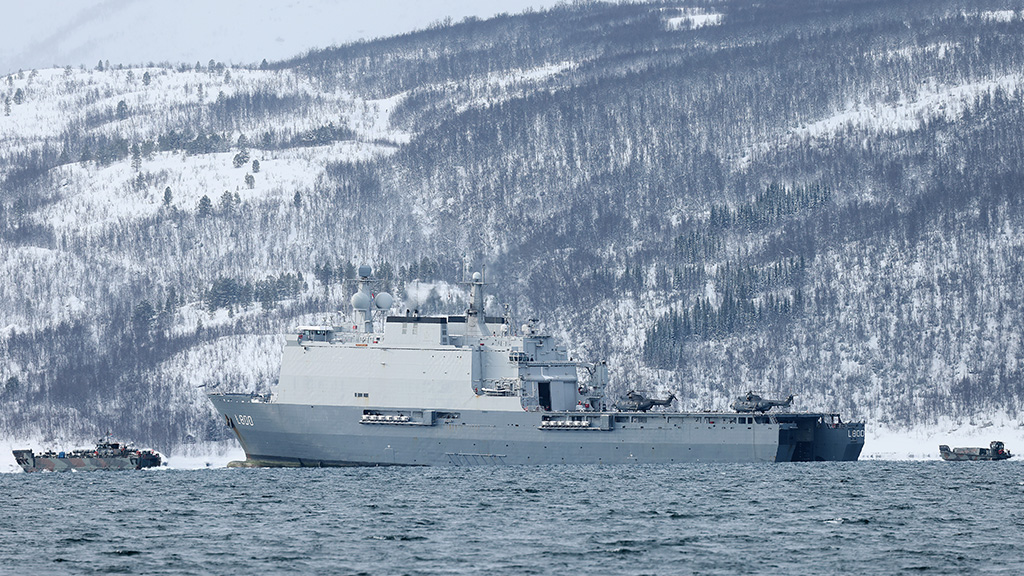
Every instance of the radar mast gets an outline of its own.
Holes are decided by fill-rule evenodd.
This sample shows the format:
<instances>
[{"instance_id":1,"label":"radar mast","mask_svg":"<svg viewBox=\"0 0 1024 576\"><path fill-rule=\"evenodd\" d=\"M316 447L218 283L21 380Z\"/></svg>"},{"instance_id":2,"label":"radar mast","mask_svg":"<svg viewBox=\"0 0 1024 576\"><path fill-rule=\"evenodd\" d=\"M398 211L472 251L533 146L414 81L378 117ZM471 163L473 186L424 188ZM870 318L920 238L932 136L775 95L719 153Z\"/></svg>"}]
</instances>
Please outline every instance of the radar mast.
<instances>
[{"instance_id":1,"label":"radar mast","mask_svg":"<svg viewBox=\"0 0 1024 576\"><path fill-rule=\"evenodd\" d=\"M377 280L371 277L372 271L371 266L363 264L359 268L357 274L358 290L351 298L350 302L353 309L353 316L357 325L362 325L362 332L373 333L373 319L372 314L374 310L389 310L393 303L393 297L386 292L380 292L374 296L370 289L370 284Z\"/></svg>"}]
</instances>

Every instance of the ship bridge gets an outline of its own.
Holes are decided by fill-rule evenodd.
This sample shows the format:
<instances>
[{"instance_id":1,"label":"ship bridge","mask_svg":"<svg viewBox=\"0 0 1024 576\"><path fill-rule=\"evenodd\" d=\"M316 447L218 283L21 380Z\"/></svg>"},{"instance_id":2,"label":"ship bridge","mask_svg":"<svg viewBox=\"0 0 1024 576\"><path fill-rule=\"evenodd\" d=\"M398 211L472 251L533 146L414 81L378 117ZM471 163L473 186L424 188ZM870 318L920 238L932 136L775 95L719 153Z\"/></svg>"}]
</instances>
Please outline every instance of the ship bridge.
<instances>
[{"instance_id":1,"label":"ship bridge","mask_svg":"<svg viewBox=\"0 0 1024 576\"><path fill-rule=\"evenodd\" d=\"M382 321L373 322L373 311L384 312L392 304L390 295L369 293L369 270L361 270L360 290L352 297L353 321L336 326L318 325L301 326L286 339L276 402L371 407L384 406L435 409L473 408L502 411L594 411L600 409L608 371L601 365L570 361L565 347L557 345L553 337L539 332L533 319L523 327L523 335L514 335L509 317L483 315L483 280L479 273L473 274L471 303L465 315L425 316L410 313L385 316ZM580 380L578 372L583 367L590 375L586 382Z\"/></svg>"}]
</instances>

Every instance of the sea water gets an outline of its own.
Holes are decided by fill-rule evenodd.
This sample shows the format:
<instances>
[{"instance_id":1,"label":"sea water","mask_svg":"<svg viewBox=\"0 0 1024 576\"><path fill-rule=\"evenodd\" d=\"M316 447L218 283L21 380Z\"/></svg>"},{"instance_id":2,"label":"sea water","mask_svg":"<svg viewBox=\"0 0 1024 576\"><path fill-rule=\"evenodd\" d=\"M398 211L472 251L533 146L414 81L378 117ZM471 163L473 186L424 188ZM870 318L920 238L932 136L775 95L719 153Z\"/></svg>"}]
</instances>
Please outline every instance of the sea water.
<instances>
[{"instance_id":1,"label":"sea water","mask_svg":"<svg viewBox=\"0 0 1024 576\"><path fill-rule=\"evenodd\" d=\"M882 462L849 463L703 464L660 466L546 466L542 467L150 470L117 472L0 474L0 572L14 574L407 574L411 575L482 574L1024 574L1024 462Z\"/></svg>"}]
</instances>

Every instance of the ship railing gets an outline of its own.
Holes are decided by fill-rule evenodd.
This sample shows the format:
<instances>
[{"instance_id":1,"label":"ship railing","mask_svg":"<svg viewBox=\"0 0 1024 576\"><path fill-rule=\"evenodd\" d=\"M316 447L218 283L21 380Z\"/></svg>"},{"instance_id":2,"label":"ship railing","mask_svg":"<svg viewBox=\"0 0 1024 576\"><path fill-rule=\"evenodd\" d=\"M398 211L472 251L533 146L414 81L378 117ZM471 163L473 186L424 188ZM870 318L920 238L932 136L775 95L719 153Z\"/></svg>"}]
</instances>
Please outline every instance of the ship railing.
<instances>
[{"instance_id":1,"label":"ship railing","mask_svg":"<svg viewBox=\"0 0 1024 576\"><path fill-rule=\"evenodd\" d=\"M835 413L821 415L821 420L827 427L835 429L844 429L850 427L850 423L843 422L839 414Z\"/></svg>"},{"instance_id":2,"label":"ship railing","mask_svg":"<svg viewBox=\"0 0 1024 576\"><path fill-rule=\"evenodd\" d=\"M558 419L554 420L546 420L542 421L539 427L541 429L587 429L591 427L591 422L587 420L577 420Z\"/></svg>"},{"instance_id":3,"label":"ship railing","mask_svg":"<svg viewBox=\"0 0 1024 576\"><path fill-rule=\"evenodd\" d=\"M336 333L330 343L347 344L369 344L379 342L382 335L377 333L355 332L344 332L342 333Z\"/></svg>"},{"instance_id":4,"label":"ship railing","mask_svg":"<svg viewBox=\"0 0 1024 576\"><path fill-rule=\"evenodd\" d=\"M544 430L593 430L602 431L611 429L611 416L607 414L594 416L580 417L575 415L561 416L544 416L537 429Z\"/></svg>"},{"instance_id":5,"label":"ship railing","mask_svg":"<svg viewBox=\"0 0 1024 576\"><path fill-rule=\"evenodd\" d=\"M408 423L411 419L405 415L364 414L360 421L364 423L396 424L403 423Z\"/></svg>"},{"instance_id":6,"label":"ship railing","mask_svg":"<svg viewBox=\"0 0 1024 576\"><path fill-rule=\"evenodd\" d=\"M583 368L592 371L596 369L597 363L589 362L567 360L565 361L525 361L524 365L528 367L568 367Z\"/></svg>"},{"instance_id":7,"label":"ship railing","mask_svg":"<svg viewBox=\"0 0 1024 576\"><path fill-rule=\"evenodd\" d=\"M431 426L435 425L437 419L434 410L425 410L421 412L417 411L411 415L398 413L387 414L373 411L363 413L359 420L359 424L389 425L422 426Z\"/></svg>"}]
</instances>

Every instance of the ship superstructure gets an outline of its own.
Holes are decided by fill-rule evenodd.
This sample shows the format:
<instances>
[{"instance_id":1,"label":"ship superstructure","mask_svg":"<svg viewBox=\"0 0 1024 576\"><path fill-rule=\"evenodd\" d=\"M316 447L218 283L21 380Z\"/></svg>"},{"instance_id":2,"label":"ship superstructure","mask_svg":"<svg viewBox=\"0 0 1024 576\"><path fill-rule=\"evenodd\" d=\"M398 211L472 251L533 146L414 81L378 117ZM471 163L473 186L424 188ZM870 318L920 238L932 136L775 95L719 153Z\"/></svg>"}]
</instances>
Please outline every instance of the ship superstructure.
<instances>
[{"instance_id":1,"label":"ship superstructure","mask_svg":"<svg viewBox=\"0 0 1024 576\"><path fill-rule=\"evenodd\" d=\"M650 412L637 410L672 401L614 404L604 400L609 377L605 363L569 360L567 350L530 320L516 335L509 317L487 317L484 312L484 280L479 272L470 280L470 303L463 316L386 315L381 322L374 322L374 313L385 314L394 303L389 295L371 293L371 270L364 265L359 271L359 290L351 297L352 321L340 326L302 326L286 338L278 387L269 395L213 394L209 397L238 437L250 465L297 465L301 466L598 463L652 463L710 461L856 460L863 445L863 423L843 423L836 414L771 414Z\"/></svg>"}]
</instances>

